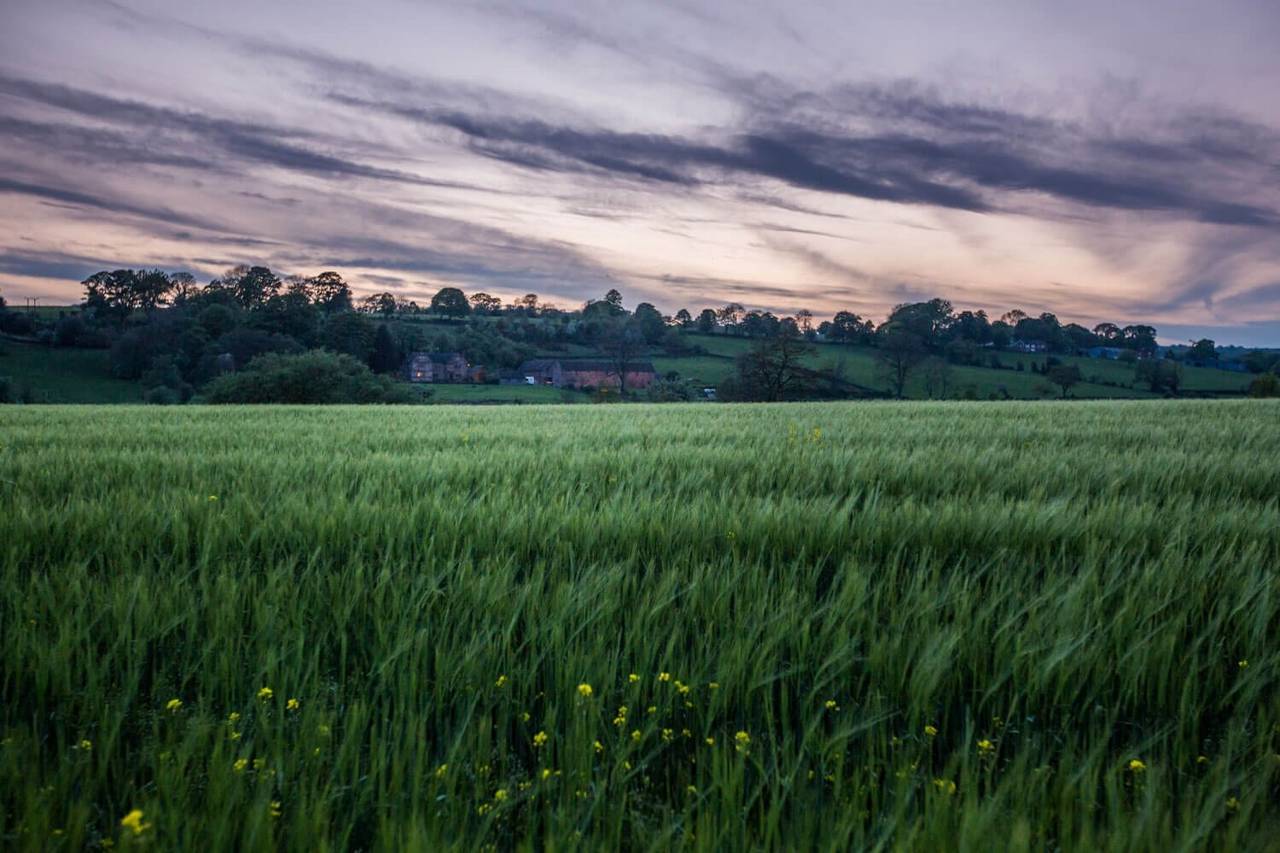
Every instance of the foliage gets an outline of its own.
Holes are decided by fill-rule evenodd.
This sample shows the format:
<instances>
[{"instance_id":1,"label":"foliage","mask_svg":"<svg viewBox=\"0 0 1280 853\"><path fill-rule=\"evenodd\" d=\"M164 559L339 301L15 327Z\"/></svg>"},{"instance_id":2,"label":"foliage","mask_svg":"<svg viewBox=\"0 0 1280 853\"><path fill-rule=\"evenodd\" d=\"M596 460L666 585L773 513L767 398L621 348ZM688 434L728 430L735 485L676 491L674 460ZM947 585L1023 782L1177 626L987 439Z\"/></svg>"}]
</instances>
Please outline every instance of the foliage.
<instances>
[{"instance_id":1,"label":"foliage","mask_svg":"<svg viewBox=\"0 0 1280 853\"><path fill-rule=\"evenodd\" d=\"M1253 380L1249 387L1249 396L1255 398L1271 398L1280 397L1280 378L1274 373L1265 373Z\"/></svg>"},{"instance_id":2,"label":"foliage","mask_svg":"<svg viewBox=\"0 0 1280 853\"><path fill-rule=\"evenodd\" d=\"M222 375L206 386L203 397L210 403L295 404L368 403L400 403L413 401L414 397L408 388L385 377L373 374L366 365L347 355L321 351L310 351L294 355L270 354L255 358L243 371Z\"/></svg>"},{"instance_id":3,"label":"foliage","mask_svg":"<svg viewBox=\"0 0 1280 853\"><path fill-rule=\"evenodd\" d=\"M990 403L443 409L13 408L0 414L0 619L0 655L0 811L14 849L83 849L140 840L150 849L495 849L1266 850L1280 834L1280 726L1277 572L1280 561L1280 438L1274 401L1073 404Z\"/></svg>"}]
</instances>

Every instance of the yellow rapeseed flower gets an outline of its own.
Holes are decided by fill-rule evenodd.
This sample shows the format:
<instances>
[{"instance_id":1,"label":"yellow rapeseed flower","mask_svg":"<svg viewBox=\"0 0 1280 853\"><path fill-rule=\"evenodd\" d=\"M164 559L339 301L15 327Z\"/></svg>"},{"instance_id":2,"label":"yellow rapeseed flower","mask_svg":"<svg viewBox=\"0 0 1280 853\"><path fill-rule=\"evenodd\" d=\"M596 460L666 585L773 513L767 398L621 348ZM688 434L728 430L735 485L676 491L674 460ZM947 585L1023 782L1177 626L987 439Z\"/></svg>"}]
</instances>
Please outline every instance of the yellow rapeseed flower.
<instances>
[{"instance_id":1,"label":"yellow rapeseed flower","mask_svg":"<svg viewBox=\"0 0 1280 853\"><path fill-rule=\"evenodd\" d=\"M924 732L929 738L935 737L938 733L938 729L934 726L930 724L924 725Z\"/></svg>"},{"instance_id":2,"label":"yellow rapeseed flower","mask_svg":"<svg viewBox=\"0 0 1280 853\"><path fill-rule=\"evenodd\" d=\"M274 819L279 818L282 814L282 807L281 802L277 800L272 800L269 805L269 811L270 817Z\"/></svg>"},{"instance_id":3,"label":"yellow rapeseed flower","mask_svg":"<svg viewBox=\"0 0 1280 853\"><path fill-rule=\"evenodd\" d=\"M739 731L734 735L735 747L738 751L742 751L751 745L751 736L745 731Z\"/></svg>"},{"instance_id":4,"label":"yellow rapeseed flower","mask_svg":"<svg viewBox=\"0 0 1280 853\"><path fill-rule=\"evenodd\" d=\"M603 744L598 740L593 741L593 747L594 751L598 754L603 753L604 749Z\"/></svg>"},{"instance_id":5,"label":"yellow rapeseed flower","mask_svg":"<svg viewBox=\"0 0 1280 853\"><path fill-rule=\"evenodd\" d=\"M207 500L211 502L215 502L219 499L217 495L209 495Z\"/></svg>"},{"instance_id":6,"label":"yellow rapeseed flower","mask_svg":"<svg viewBox=\"0 0 1280 853\"><path fill-rule=\"evenodd\" d=\"M631 733L631 739L637 742L641 740L642 734L640 730L633 730Z\"/></svg>"},{"instance_id":7,"label":"yellow rapeseed flower","mask_svg":"<svg viewBox=\"0 0 1280 853\"><path fill-rule=\"evenodd\" d=\"M584 682L579 684L577 688L577 691L582 698L589 698L593 695L593 690L590 684Z\"/></svg>"},{"instance_id":8,"label":"yellow rapeseed flower","mask_svg":"<svg viewBox=\"0 0 1280 853\"><path fill-rule=\"evenodd\" d=\"M286 705L286 710L293 711L299 710L300 706L300 701L296 698L288 698Z\"/></svg>"},{"instance_id":9,"label":"yellow rapeseed flower","mask_svg":"<svg viewBox=\"0 0 1280 853\"><path fill-rule=\"evenodd\" d=\"M669 728L662 728L661 731L661 737L664 742L670 742L673 738L673 730Z\"/></svg>"},{"instance_id":10,"label":"yellow rapeseed flower","mask_svg":"<svg viewBox=\"0 0 1280 853\"><path fill-rule=\"evenodd\" d=\"M1209 763L1209 758L1204 755L1199 755L1196 760L1196 763L1201 765Z\"/></svg>"},{"instance_id":11,"label":"yellow rapeseed flower","mask_svg":"<svg viewBox=\"0 0 1280 853\"><path fill-rule=\"evenodd\" d=\"M143 821L143 811L138 809L133 809L120 820L120 825L129 830L136 836L141 835L152 825Z\"/></svg>"},{"instance_id":12,"label":"yellow rapeseed flower","mask_svg":"<svg viewBox=\"0 0 1280 853\"><path fill-rule=\"evenodd\" d=\"M485 815L492 810L492 805L488 803L483 803L477 807L477 814L481 816Z\"/></svg>"},{"instance_id":13,"label":"yellow rapeseed flower","mask_svg":"<svg viewBox=\"0 0 1280 853\"><path fill-rule=\"evenodd\" d=\"M84 751L92 751L92 742L87 739L81 739L78 744L78 748Z\"/></svg>"},{"instance_id":14,"label":"yellow rapeseed flower","mask_svg":"<svg viewBox=\"0 0 1280 853\"><path fill-rule=\"evenodd\" d=\"M1246 659L1242 659L1238 661L1238 668L1243 669L1248 668L1250 662Z\"/></svg>"},{"instance_id":15,"label":"yellow rapeseed flower","mask_svg":"<svg viewBox=\"0 0 1280 853\"><path fill-rule=\"evenodd\" d=\"M234 711L229 714L227 719L229 723L235 723L241 719L240 713Z\"/></svg>"},{"instance_id":16,"label":"yellow rapeseed flower","mask_svg":"<svg viewBox=\"0 0 1280 853\"><path fill-rule=\"evenodd\" d=\"M716 741L714 737L709 736L705 738L705 742L707 746L712 747L714 746Z\"/></svg>"},{"instance_id":17,"label":"yellow rapeseed flower","mask_svg":"<svg viewBox=\"0 0 1280 853\"><path fill-rule=\"evenodd\" d=\"M498 688L503 688L508 682L508 678L504 673L497 678L494 685Z\"/></svg>"},{"instance_id":18,"label":"yellow rapeseed flower","mask_svg":"<svg viewBox=\"0 0 1280 853\"><path fill-rule=\"evenodd\" d=\"M509 795L507 790L503 788L495 790L494 797L495 802L503 802L507 800Z\"/></svg>"},{"instance_id":19,"label":"yellow rapeseed flower","mask_svg":"<svg viewBox=\"0 0 1280 853\"><path fill-rule=\"evenodd\" d=\"M1227 799L1225 804L1228 811L1232 813L1238 811L1240 803L1237 797L1232 796Z\"/></svg>"},{"instance_id":20,"label":"yellow rapeseed flower","mask_svg":"<svg viewBox=\"0 0 1280 853\"><path fill-rule=\"evenodd\" d=\"M658 682L668 682L672 679L669 672L660 672L658 676Z\"/></svg>"},{"instance_id":21,"label":"yellow rapeseed flower","mask_svg":"<svg viewBox=\"0 0 1280 853\"><path fill-rule=\"evenodd\" d=\"M549 780L553 775L553 771L548 768L544 768L541 772L541 779L545 781Z\"/></svg>"},{"instance_id":22,"label":"yellow rapeseed flower","mask_svg":"<svg viewBox=\"0 0 1280 853\"><path fill-rule=\"evenodd\" d=\"M699 792L696 786L692 784L687 786L686 791L691 795L695 795Z\"/></svg>"},{"instance_id":23,"label":"yellow rapeseed flower","mask_svg":"<svg viewBox=\"0 0 1280 853\"><path fill-rule=\"evenodd\" d=\"M444 778L447 772L448 768L448 763L443 763L439 765L435 772L435 777L438 779Z\"/></svg>"},{"instance_id":24,"label":"yellow rapeseed flower","mask_svg":"<svg viewBox=\"0 0 1280 853\"><path fill-rule=\"evenodd\" d=\"M710 690L718 690L720 687L720 683L712 681L714 682L710 682L708 686Z\"/></svg>"},{"instance_id":25,"label":"yellow rapeseed flower","mask_svg":"<svg viewBox=\"0 0 1280 853\"><path fill-rule=\"evenodd\" d=\"M181 709L183 703L181 699L177 698L172 698L166 703L165 710L172 712L176 712Z\"/></svg>"},{"instance_id":26,"label":"yellow rapeseed flower","mask_svg":"<svg viewBox=\"0 0 1280 853\"><path fill-rule=\"evenodd\" d=\"M539 731L533 737L532 741L535 748L544 746L548 742L549 737L545 731Z\"/></svg>"},{"instance_id":27,"label":"yellow rapeseed flower","mask_svg":"<svg viewBox=\"0 0 1280 853\"><path fill-rule=\"evenodd\" d=\"M933 785L940 791L948 795L954 795L958 789L956 783L952 780L938 778L933 780Z\"/></svg>"},{"instance_id":28,"label":"yellow rapeseed flower","mask_svg":"<svg viewBox=\"0 0 1280 853\"><path fill-rule=\"evenodd\" d=\"M1147 767L1144 762L1139 759L1135 758L1130 760L1127 766L1128 770L1136 774L1142 773L1146 771Z\"/></svg>"},{"instance_id":29,"label":"yellow rapeseed flower","mask_svg":"<svg viewBox=\"0 0 1280 853\"><path fill-rule=\"evenodd\" d=\"M262 701L269 701L274 695L273 691L270 687L262 686L257 693L257 698Z\"/></svg>"},{"instance_id":30,"label":"yellow rapeseed flower","mask_svg":"<svg viewBox=\"0 0 1280 853\"><path fill-rule=\"evenodd\" d=\"M652 705L647 707L646 712L647 714L652 715L657 712L657 707Z\"/></svg>"},{"instance_id":31,"label":"yellow rapeseed flower","mask_svg":"<svg viewBox=\"0 0 1280 853\"><path fill-rule=\"evenodd\" d=\"M628 674L628 681L633 684L638 683L640 679L639 675L635 673Z\"/></svg>"},{"instance_id":32,"label":"yellow rapeseed flower","mask_svg":"<svg viewBox=\"0 0 1280 853\"><path fill-rule=\"evenodd\" d=\"M977 745L979 752L985 755L994 752L995 748L994 744L988 739L981 739Z\"/></svg>"},{"instance_id":33,"label":"yellow rapeseed flower","mask_svg":"<svg viewBox=\"0 0 1280 853\"><path fill-rule=\"evenodd\" d=\"M838 702L834 699L829 699L824 702L825 709L831 711L835 711L839 709Z\"/></svg>"}]
</instances>

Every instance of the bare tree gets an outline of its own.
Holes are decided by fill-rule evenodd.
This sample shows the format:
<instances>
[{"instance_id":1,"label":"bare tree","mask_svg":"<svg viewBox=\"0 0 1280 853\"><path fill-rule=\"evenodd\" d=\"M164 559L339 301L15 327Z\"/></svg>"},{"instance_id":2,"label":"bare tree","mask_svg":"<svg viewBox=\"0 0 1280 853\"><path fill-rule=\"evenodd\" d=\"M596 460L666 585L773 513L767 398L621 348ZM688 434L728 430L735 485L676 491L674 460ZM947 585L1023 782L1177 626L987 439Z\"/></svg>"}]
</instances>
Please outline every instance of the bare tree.
<instances>
[{"instance_id":1,"label":"bare tree","mask_svg":"<svg viewBox=\"0 0 1280 853\"><path fill-rule=\"evenodd\" d=\"M907 380L912 372L926 355L926 350L918 336L897 326L886 324L878 332L879 342L878 359L882 376L888 380L897 398L904 399Z\"/></svg>"}]
</instances>

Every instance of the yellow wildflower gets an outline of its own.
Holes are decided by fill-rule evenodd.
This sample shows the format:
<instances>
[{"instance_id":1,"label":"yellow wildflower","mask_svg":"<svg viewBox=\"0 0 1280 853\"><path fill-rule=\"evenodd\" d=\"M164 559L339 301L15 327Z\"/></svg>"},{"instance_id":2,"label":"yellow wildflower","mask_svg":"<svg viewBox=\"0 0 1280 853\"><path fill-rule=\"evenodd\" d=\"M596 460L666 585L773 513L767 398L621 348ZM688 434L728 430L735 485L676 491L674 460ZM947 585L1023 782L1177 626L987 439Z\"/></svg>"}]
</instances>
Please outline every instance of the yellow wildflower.
<instances>
[{"instance_id":1,"label":"yellow wildflower","mask_svg":"<svg viewBox=\"0 0 1280 853\"><path fill-rule=\"evenodd\" d=\"M549 780L553 774L552 770L548 768L544 768L541 772L541 780L545 781Z\"/></svg>"},{"instance_id":2,"label":"yellow wildflower","mask_svg":"<svg viewBox=\"0 0 1280 853\"><path fill-rule=\"evenodd\" d=\"M1238 811L1240 803L1237 797L1232 796L1227 799L1225 804L1228 811L1232 813Z\"/></svg>"},{"instance_id":3,"label":"yellow wildflower","mask_svg":"<svg viewBox=\"0 0 1280 853\"><path fill-rule=\"evenodd\" d=\"M79 741L78 748L84 751L92 751L92 742L87 739L83 739Z\"/></svg>"},{"instance_id":4,"label":"yellow wildflower","mask_svg":"<svg viewBox=\"0 0 1280 853\"><path fill-rule=\"evenodd\" d=\"M718 690L720 687L720 683L712 681L714 682L710 682L708 686L710 690Z\"/></svg>"},{"instance_id":5,"label":"yellow wildflower","mask_svg":"<svg viewBox=\"0 0 1280 853\"><path fill-rule=\"evenodd\" d=\"M1204 755L1199 755L1196 760L1196 763L1201 765L1209 763L1209 758Z\"/></svg>"},{"instance_id":6,"label":"yellow wildflower","mask_svg":"<svg viewBox=\"0 0 1280 853\"><path fill-rule=\"evenodd\" d=\"M590 684L586 683L582 683L577 686L577 691L582 698L589 698L593 695L593 690Z\"/></svg>"},{"instance_id":7,"label":"yellow wildflower","mask_svg":"<svg viewBox=\"0 0 1280 853\"><path fill-rule=\"evenodd\" d=\"M133 809L122 818L120 822L121 826L132 831L133 835L138 836L145 832L152 824L143 822L143 811L138 809Z\"/></svg>"},{"instance_id":8,"label":"yellow wildflower","mask_svg":"<svg viewBox=\"0 0 1280 853\"><path fill-rule=\"evenodd\" d=\"M658 682L668 682L672 679L669 672L660 672L658 676Z\"/></svg>"},{"instance_id":9,"label":"yellow wildflower","mask_svg":"<svg viewBox=\"0 0 1280 853\"><path fill-rule=\"evenodd\" d=\"M652 715L657 712L657 707L652 705L647 707L646 712L647 714Z\"/></svg>"},{"instance_id":10,"label":"yellow wildflower","mask_svg":"<svg viewBox=\"0 0 1280 853\"><path fill-rule=\"evenodd\" d=\"M240 713L234 711L229 714L227 719L229 723L235 723L241 719Z\"/></svg>"},{"instance_id":11,"label":"yellow wildflower","mask_svg":"<svg viewBox=\"0 0 1280 853\"><path fill-rule=\"evenodd\" d=\"M628 674L628 681L633 684L638 683L640 679L639 675L635 673Z\"/></svg>"},{"instance_id":12,"label":"yellow wildflower","mask_svg":"<svg viewBox=\"0 0 1280 853\"><path fill-rule=\"evenodd\" d=\"M593 747L594 751L598 754L603 753L604 749L603 744L598 740L593 741Z\"/></svg>"},{"instance_id":13,"label":"yellow wildflower","mask_svg":"<svg viewBox=\"0 0 1280 853\"><path fill-rule=\"evenodd\" d=\"M934 726L930 724L924 725L924 732L929 738L935 737L938 733L938 729Z\"/></svg>"},{"instance_id":14,"label":"yellow wildflower","mask_svg":"<svg viewBox=\"0 0 1280 853\"><path fill-rule=\"evenodd\" d=\"M183 703L181 699L177 698L172 698L166 703L165 710L172 712L176 712L181 709Z\"/></svg>"},{"instance_id":15,"label":"yellow wildflower","mask_svg":"<svg viewBox=\"0 0 1280 853\"><path fill-rule=\"evenodd\" d=\"M640 730L633 730L631 733L631 739L637 742L641 740L642 734Z\"/></svg>"},{"instance_id":16,"label":"yellow wildflower","mask_svg":"<svg viewBox=\"0 0 1280 853\"><path fill-rule=\"evenodd\" d=\"M443 763L439 765L435 772L435 777L438 779L442 779L446 775L448 768L448 763Z\"/></svg>"},{"instance_id":17,"label":"yellow wildflower","mask_svg":"<svg viewBox=\"0 0 1280 853\"><path fill-rule=\"evenodd\" d=\"M522 722L528 722L531 718L530 713L526 711L521 713L520 717Z\"/></svg>"},{"instance_id":18,"label":"yellow wildflower","mask_svg":"<svg viewBox=\"0 0 1280 853\"><path fill-rule=\"evenodd\" d=\"M689 784L686 789L687 793L692 795L696 795L698 791L697 787L693 784Z\"/></svg>"},{"instance_id":19,"label":"yellow wildflower","mask_svg":"<svg viewBox=\"0 0 1280 853\"><path fill-rule=\"evenodd\" d=\"M738 751L742 751L751 745L751 736L745 731L739 731L734 735L735 747Z\"/></svg>"},{"instance_id":20,"label":"yellow wildflower","mask_svg":"<svg viewBox=\"0 0 1280 853\"><path fill-rule=\"evenodd\" d=\"M299 710L300 706L300 701L296 698L288 698L286 705L286 710L290 711L294 711Z\"/></svg>"},{"instance_id":21,"label":"yellow wildflower","mask_svg":"<svg viewBox=\"0 0 1280 853\"><path fill-rule=\"evenodd\" d=\"M504 673L497 678L494 685L498 688L503 688L508 682L508 678Z\"/></svg>"},{"instance_id":22,"label":"yellow wildflower","mask_svg":"<svg viewBox=\"0 0 1280 853\"><path fill-rule=\"evenodd\" d=\"M952 780L938 778L933 780L933 785L940 791L948 795L954 795L958 789L956 783Z\"/></svg>"},{"instance_id":23,"label":"yellow wildflower","mask_svg":"<svg viewBox=\"0 0 1280 853\"><path fill-rule=\"evenodd\" d=\"M495 790L494 797L495 802L503 802L507 800L509 795L507 790L503 788Z\"/></svg>"},{"instance_id":24,"label":"yellow wildflower","mask_svg":"<svg viewBox=\"0 0 1280 853\"><path fill-rule=\"evenodd\" d=\"M207 500L211 502L215 502L219 499L217 495L209 495Z\"/></svg>"},{"instance_id":25,"label":"yellow wildflower","mask_svg":"<svg viewBox=\"0 0 1280 853\"><path fill-rule=\"evenodd\" d=\"M538 731L533 738L533 744L535 748L544 746L548 742L549 737L545 731Z\"/></svg>"},{"instance_id":26,"label":"yellow wildflower","mask_svg":"<svg viewBox=\"0 0 1280 853\"><path fill-rule=\"evenodd\" d=\"M272 800L269 805L269 811L270 817L274 819L280 817L282 813L282 807L281 802L277 800Z\"/></svg>"},{"instance_id":27,"label":"yellow wildflower","mask_svg":"<svg viewBox=\"0 0 1280 853\"><path fill-rule=\"evenodd\" d=\"M1146 771L1147 767L1144 762L1137 758L1135 758L1130 760L1127 766L1128 770L1136 774L1142 773Z\"/></svg>"},{"instance_id":28,"label":"yellow wildflower","mask_svg":"<svg viewBox=\"0 0 1280 853\"><path fill-rule=\"evenodd\" d=\"M707 746L712 747L714 746L716 741L714 737L709 736L705 738L705 742Z\"/></svg>"},{"instance_id":29,"label":"yellow wildflower","mask_svg":"<svg viewBox=\"0 0 1280 853\"><path fill-rule=\"evenodd\" d=\"M269 701L274 695L273 691L270 687L262 686L257 693L257 698L262 701Z\"/></svg>"},{"instance_id":30,"label":"yellow wildflower","mask_svg":"<svg viewBox=\"0 0 1280 853\"><path fill-rule=\"evenodd\" d=\"M977 746L980 753L984 755L990 755L995 751L995 747L992 741L988 739L983 739L978 742Z\"/></svg>"},{"instance_id":31,"label":"yellow wildflower","mask_svg":"<svg viewBox=\"0 0 1280 853\"><path fill-rule=\"evenodd\" d=\"M623 764L624 769L628 771L632 769L632 765L630 761L624 761Z\"/></svg>"},{"instance_id":32,"label":"yellow wildflower","mask_svg":"<svg viewBox=\"0 0 1280 853\"><path fill-rule=\"evenodd\" d=\"M477 814L481 816L485 815L492 810L492 805L488 803L482 803L477 809Z\"/></svg>"},{"instance_id":33,"label":"yellow wildflower","mask_svg":"<svg viewBox=\"0 0 1280 853\"><path fill-rule=\"evenodd\" d=\"M824 702L824 706L826 710L831 711L837 711L839 708L837 701L833 699L829 699Z\"/></svg>"},{"instance_id":34,"label":"yellow wildflower","mask_svg":"<svg viewBox=\"0 0 1280 853\"><path fill-rule=\"evenodd\" d=\"M1238 668L1242 669L1246 669L1249 665L1249 661L1246 659L1242 659L1238 661Z\"/></svg>"},{"instance_id":35,"label":"yellow wildflower","mask_svg":"<svg viewBox=\"0 0 1280 853\"><path fill-rule=\"evenodd\" d=\"M237 730L233 730L229 732L229 739L234 741L238 740L242 737L242 733Z\"/></svg>"},{"instance_id":36,"label":"yellow wildflower","mask_svg":"<svg viewBox=\"0 0 1280 853\"><path fill-rule=\"evenodd\" d=\"M661 731L661 737L664 742L670 742L673 738L673 730L669 728L662 728Z\"/></svg>"}]
</instances>

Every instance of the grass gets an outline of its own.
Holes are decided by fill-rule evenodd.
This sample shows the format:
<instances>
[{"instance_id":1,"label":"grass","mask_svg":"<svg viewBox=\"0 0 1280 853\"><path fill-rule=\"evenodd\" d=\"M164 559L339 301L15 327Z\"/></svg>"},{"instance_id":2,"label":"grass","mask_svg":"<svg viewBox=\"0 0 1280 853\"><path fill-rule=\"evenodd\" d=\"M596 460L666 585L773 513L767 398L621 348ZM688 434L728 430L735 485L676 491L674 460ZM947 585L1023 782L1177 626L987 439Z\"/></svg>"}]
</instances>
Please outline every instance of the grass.
<instances>
[{"instance_id":1,"label":"grass","mask_svg":"<svg viewBox=\"0 0 1280 853\"><path fill-rule=\"evenodd\" d=\"M17 388L30 388L38 401L54 403L132 403L142 401L142 387L137 383L119 379L111 375L109 351L105 350L56 348L6 339L0 339L0 375L11 378Z\"/></svg>"},{"instance_id":2,"label":"grass","mask_svg":"<svg viewBox=\"0 0 1280 853\"><path fill-rule=\"evenodd\" d=\"M1280 405L1263 401L1077 403L708 405L463 408L9 407L0 413L0 845L13 850L80 849L112 840L117 848L270 850L500 848L665 849L1267 850L1280 835L1280 502Z\"/></svg>"}]
</instances>

